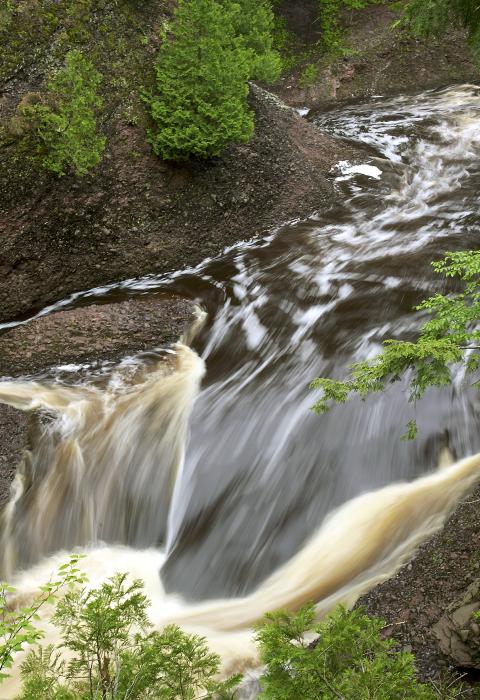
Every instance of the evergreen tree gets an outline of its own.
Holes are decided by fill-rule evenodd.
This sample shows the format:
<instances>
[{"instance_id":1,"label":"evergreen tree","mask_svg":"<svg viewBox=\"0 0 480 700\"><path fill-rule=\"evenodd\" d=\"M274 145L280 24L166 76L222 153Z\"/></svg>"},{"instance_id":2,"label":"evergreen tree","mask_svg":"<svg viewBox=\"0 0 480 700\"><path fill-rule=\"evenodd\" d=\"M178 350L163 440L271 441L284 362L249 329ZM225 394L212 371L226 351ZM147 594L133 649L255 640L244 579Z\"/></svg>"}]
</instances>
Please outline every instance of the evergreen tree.
<instances>
[{"instance_id":1,"label":"evergreen tree","mask_svg":"<svg viewBox=\"0 0 480 700\"><path fill-rule=\"evenodd\" d=\"M369 700L452 700L463 696L462 688L458 686L439 687L418 682L415 673L414 658L411 653L395 651L395 640L381 638L381 632L386 623L382 619L370 618L360 609L349 611L342 607L335 609L332 614L316 625L314 605L307 605L296 613L291 614L281 611L267 615L264 623L258 627L257 638L265 671L260 680L262 691L259 697L263 700ZM305 635L312 632L317 636L314 643L309 642Z\"/></svg>"},{"instance_id":2,"label":"evergreen tree","mask_svg":"<svg viewBox=\"0 0 480 700\"><path fill-rule=\"evenodd\" d=\"M253 134L253 115L247 106L248 84L251 68L251 53L239 39L236 30L239 24L241 9L239 5L215 0L180 0L170 32L165 38L156 62L156 94L145 96L158 129L148 135L155 154L170 160L183 160L193 156L204 158L219 155L230 142L247 142Z\"/></svg>"},{"instance_id":3,"label":"evergreen tree","mask_svg":"<svg viewBox=\"0 0 480 700\"><path fill-rule=\"evenodd\" d=\"M103 103L97 92L101 81L101 76L79 50L71 50L66 57L65 66L49 81L47 95L37 104L29 104L20 109L21 115L27 126L27 130L34 142L34 146L43 167L62 177L70 169L82 176L100 162L106 139L98 135L97 130L95 110Z\"/></svg>"},{"instance_id":4,"label":"evergreen tree","mask_svg":"<svg viewBox=\"0 0 480 700\"><path fill-rule=\"evenodd\" d=\"M271 2L267 0L239 0L241 11L238 15L238 20L236 31L245 48L249 50L251 63L250 77L268 82L275 82L281 75L282 63L279 53L273 47L274 17ZM228 5L231 0L225 0L223 4Z\"/></svg>"}]
</instances>

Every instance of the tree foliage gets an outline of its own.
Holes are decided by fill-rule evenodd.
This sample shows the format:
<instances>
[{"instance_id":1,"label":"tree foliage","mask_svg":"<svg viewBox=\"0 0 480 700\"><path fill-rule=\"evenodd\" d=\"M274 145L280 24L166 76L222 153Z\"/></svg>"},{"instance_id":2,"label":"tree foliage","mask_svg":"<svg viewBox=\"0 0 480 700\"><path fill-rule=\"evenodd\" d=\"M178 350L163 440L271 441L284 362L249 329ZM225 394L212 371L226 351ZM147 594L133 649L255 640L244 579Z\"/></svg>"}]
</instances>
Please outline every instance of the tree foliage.
<instances>
[{"instance_id":1,"label":"tree foliage","mask_svg":"<svg viewBox=\"0 0 480 700\"><path fill-rule=\"evenodd\" d=\"M145 96L156 126L149 136L154 152L167 160L184 160L192 157L207 158L219 155L230 142L246 142L252 137L254 126L253 115L247 104L248 81L251 77L274 79L280 72L280 59L272 47L272 35L273 17L268 3L242 0L238 3L227 0L180 0L171 26L165 36L156 61L156 85L154 93Z\"/></svg>"},{"instance_id":2,"label":"tree foliage","mask_svg":"<svg viewBox=\"0 0 480 700\"><path fill-rule=\"evenodd\" d=\"M120 693L118 697L124 697L123 692L128 690L128 699L145 700L157 698L164 700L207 700L211 698L218 700L229 700L234 697L234 692L241 676L234 676L224 681L217 681L220 665L220 658L209 650L206 640L198 635L184 633L177 625L169 625L160 632L154 632L143 638L138 637L132 649L123 656L119 687Z\"/></svg>"},{"instance_id":3,"label":"tree foliage","mask_svg":"<svg viewBox=\"0 0 480 700\"><path fill-rule=\"evenodd\" d=\"M58 652L52 644L45 647L32 648L21 667L23 686L21 696L22 700L43 700L47 698L51 700L76 700L75 692L70 690L61 683L66 674L66 665L59 651Z\"/></svg>"},{"instance_id":4,"label":"tree foliage","mask_svg":"<svg viewBox=\"0 0 480 700\"><path fill-rule=\"evenodd\" d=\"M232 141L247 142L253 132L253 116L247 105L249 66L248 52L235 41L235 27L239 19L239 10L212 0L199 0L195 2L180 0L171 33L166 37L158 55L156 66L156 94L149 99L152 116L157 126L156 133L150 133L150 140L156 154L171 160L183 160L191 156L208 157L217 155Z\"/></svg>"},{"instance_id":5,"label":"tree foliage","mask_svg":"<svg viewBox=\"0 0 480 700\"><path fill-rule=\"evenodd\" d=\"M46 94L36 103L21 105L19 111L36 153L43 167L59 176L65 175L70 169L78 175L83 175L99 163L105 146L105 138L97 134L96 111L102 104L102 100L98 94L101 76L79 50L70 50L66 56L65 65L49 82Z\"/></svg>"},{"instance_id":6,"label":"tree foliage","mask_svg":"<svg viewBox=\"0 0 480 700\"><path fill-rule=\"evenodd\" d=\"M56 596L62 588L83 581L83 576L77 566L80 556L72 555L67 563L61 566L57 574L51 581L40 587L40 594L33 600L31 604L18 609L10 606L10 600L15 593L15 588L5 583L0 583L0 682L8 676L8 670L12 666L15 654L23 649L26 644L33 644L43 637L42 631L37 628L35 623L38 619L38 614L41 608L54 602Z\"/></svg>"},{"instance_id":7,"label":"tree foliage","mask_svg":"<svg viewBox=\"0 0 480 700\"><path fill-rule=\"evenodd\" d=\"M319 624L314 623L315 613L313 605L308 605L293 615L282 611L267 615L265 622L257 629L257 638L266 670L261 679L262 692L260 696L263 700L331 700L338 698L345 700L435 700L459 697L462 692L460 687L437 690L432 686L418 682L415 675L414 658L411 653L394 651L395 641L381 638L380 633L385 624L381 619L370 618L360 609L349 611L342 607L337 608L332 615ZM317 639L312 643L305 637L313 633Z\"/></svg>"},{"instance_id":8,"label":"tree foliage","mask_svg":"<svg viewBox=\"0 0 480 700\"><path fill-rule=\"evenodd\" d=\"M267 82L274 82L280 77L282 66L280 55L274 48L274 41L275 19L270 0L237 0L241 11L237 14L237 20L235 32L241 42L250 55L250 65L249 78L261 80ZM231 4L231 0L224 0L226 7Z\"/></svg>"},{"instance_id":9,"label":"tree foliage","mask_svg":"<svg viewBox=\"0 0 480 700\"><path fill-rule=\"evenodd\" d=\"M467 29L472 44L476 49L480 49L480 4L475 0L410 0L402 6L403 16L399 23L405 23L415 34L427 36L440 36L453 26L462 26ZM343 11L361 9L371 4L381 4L385 0L319 0L319 21L322 32L322 44L330 54L341 54L348 50L344 43L341 18Z\"/></svg>"},{"instance_id":10,"label":"tree foliage","mask_svg":"<svg viewBox=\"0 0 480 700\"><path fill-rule=\"evenodd\" d=\"M406 12L406 18L413 31L422 35L441 35L453 25L460 25L466 28L469 34L472 43L478 50L480 46L480 4L475 0L410 0L407 5Z\"/></svg>"},{"instance_id":11,"label":"tree foliage","mask_svg":"<svg viewBox=\"0 0 480 700\"><path fill-rule=\"evenodd\" d=\"M75 587L60 598L52 621L60 631L62 641L57 647L51 646L31 650L22 666L23 689L19 700L185 700L230 699L239 680L237 676L221 681L216 680L219 671L220 657L210 652L204 638L186 634L174 625L167 626L162 632L151 632L147 614L149 603L144 593L142 581L127 582L127 574L117 574L95 589ZM65 661L65 650L70 661Z\"/></svg>"},{"instance_id":12,"label":"tree foliage","mask_svg":"<svg viewBox=\"0 0 480 700\"><path fill-rule=\"evenodd\" d=\"M365 8L369 5L383 2L383 0L318 0L319 6L319 22L322 34L321 41L322 46L328 53L332 55L347 53L351 51L345 46L342 24L342 13L346 10L353 10Z\"/></svg>"},{"instance_id":13,"label":"tree foliage","mask_svg":"<svg viewBox=\"0 0 480 700\"><path fill-rule=\"evenodd\" d=\"M149 603L141 581L128 582L126 574L117 574L93 590L84 587L85 579L77 567L79 557L75 556L63 566L55 579L42 588L42 594L31 610L11 614L19 619L15 627L28 630L28 637L21 642L35 643L41 636L34 628L35 611L67 584L68 590L59 598L52 620L59 630L62 641L57 645L32 648L21 667L23 686L18 700L231 700L235 698L240 675L219 681L220 657L209 650L206 640L198 635L185 633L177 625L168 625L160 632L152 631L147 615ZM341 606L320 623L315 623L315 605L309 604L296 613L278 612L267 614L255 633L264 669L260 681L263 700L331 700L338 697L347 700L450 700L464 696L459 685L439 688L417 682L412 654L395 651L395 641L381 638L384 621L368 617L361 608L349 612Z\"/></svg>"},{"instance_id":14,"label":"tree foliage","mask_svg":"<svg viewBox=\"0 0 480 700\"><path fill-rule=\"evenodd\" d=\"M75 654L69 666L69 676L88 685L90 697L96 697L99 692L104 700L110 696L117 682L118 672L118 661L122 652L130 646L134 629L145 630L148 626L146 611L148 603L142 591L143 585L140 580L127 585L126 574L120 574L107 581L97 590L76 589L69 592L59 601L53 621L61 630L64 646Z\"/></svg>"},{"instance_id":15,"label":"tree foliage","mask_svg":"<svg viewBox=\"0 0 480 700\"><path fill-rule=\"evenodd\" d=\"M462 365L466 374L471 376L478 370L480 362L479 346L480 336L479 324L480 316L480 251L446 253L443 260L432 263L436 272L461 281L463 289L460 293L448 295L437 294L422 302L415 310L427 312L431 318L422 325L416 342L384 340L382 352L373 359L353 364L346 380L340 380L324 377L314 379L310 388L322 390L322 394L313 407L318 414L328 411L332 403L345 403L351 396L356 394L363 398L372 393L384 390L387 384L400 380L405 373L409 373L409 399L412 403L422 397L427 388L447 386L452 380L452 365ZM406 437L416 437L415 423L410 421Z\"/></svg>"}]
</instances>

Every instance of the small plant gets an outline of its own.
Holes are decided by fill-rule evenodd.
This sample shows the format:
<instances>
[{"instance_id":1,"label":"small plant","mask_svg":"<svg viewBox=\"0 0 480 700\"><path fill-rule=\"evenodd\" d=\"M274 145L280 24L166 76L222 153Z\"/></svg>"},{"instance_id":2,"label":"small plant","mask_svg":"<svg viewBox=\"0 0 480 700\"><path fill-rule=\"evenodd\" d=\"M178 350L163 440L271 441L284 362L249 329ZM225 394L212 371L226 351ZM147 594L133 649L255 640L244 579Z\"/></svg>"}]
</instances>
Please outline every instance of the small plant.
<instances>
[{"instance_id":1,"label":"small plant","mask_svg":"<svg viewBox=\"0 0 480 700\"><path fill-rule=\"evenodd\" d=\"M220 667L220 657L209 651L206 640L198 635L184 633L177 625L168 625L161 633L155 632L144 638L137 638L134 649L122 657L123 672L120 678L119 689L128 688L128 699L141 700L148 698L161 698L167 700L229 700L234 698L236 688L241 678L240 674L222 682L216 680ZM117 697L125 697L121 694Z\"/></svg>"},{"instance_id":2,"label":"small plant","mask_svg":"<svg viewBox=\"0 0 480 700\"><path fill-rule=\"evenodd\" d=\"M102 78L80 51L72 50L67 54L64 67L49 82L46 95L42 96L37 103L21 105L19 109L21 119L24 125L24 130L31 141L43 167L59 176L65 175L70 169L78 175L84 175L100 162L105 145L105 137L98 136L95 111L103 103L97 92Z\"/></svg>"},{"instance_id":3,"label":"small plant","mask_svg":"<svg viewBox=\"0 0 480 700\"><path fill-rule=\"evenodd\" d=\"M81 557L77 555L72 555L67 563L61 566L56 576L51 581L40 587L41 592L30 605L18 609L10 607L9 600L15 593L15 588L0 582L0 682L8 676L8 670L12 666L15 654L23 649L26 644L32 644L38 641L44 635L34 624L39 618L38 612L47 604L52 604L55 600L55 596L65 587L82 582L84 578L77 566Z\"/></svg>"},{"instance_id":4,"label":"small plant","mask_svg":"<svg viewBox=\"0 0 480 700\"><path fill-rule=\"evenodd\" d=\"M70 649L75 655L69 666L69 676L88 684L89 690L92 697L100 690L102 698L110 697L117 681L120 655L131 645L133 630L145 630L149 625L146 613L148 602L142 590L143 586L142 581L135 581L128 586L126 582L126 574L118 574L97 589L89 591L76 589L69 592L59 601L53 621L61 630L64 647Z\"/></svg>"},{"instance_id":5,"label":"small plant","mask_svg":"<svg viewBox=\"0 0 480 700\"><path fill-rule=\"evenodd\" d=\"M298 82L300 87L305 88L310 87L314 84L317 79L318 75L318 67L314 64L310 62L303 70L299 78Z\"/></svg>"},{"instance_id":6,"label":"small plant","mask_svg":"<svg viewBox=\"0 0 480 700\"><path fill-rule=\"evenodd\" d=\"M76 566L79 557L74 557L61 570L59 578L46 586L41 598L45 602L65 584L72 586L59 600L52 621L59 630L62 641L56 646L32 649L21 667L23 686L18 700L233 700L240 679L238 675L219 682L220 658L209 650L205 639L195 634L187 634L175 625L169 625L160 632L150 630L147 612L149 604L140 581L128 582L126 574L117 574L95 589L79 588L84 581ZM450 684L447 688L420 683L416 680L413 654L395 651L395 641L380 637L385 622L367 616L361 608L350 611L340 607L321 623L314 624L315 612L312 603L293 614L280 611L266 615L265 620L257 627L256 636L265 670L260 680L262 700L331 700L336 697L345 700L452 700L463 696L462 686ZM41 636L32 629L25 641L34 642ZM28 614L29 619L40 608L36 604Z\"/></svg>"},{"instance_id":7,"label":"small plant","mask_svg":"<svg viewBox=\"0 0 480 700\"><path fill-rule=\"evenodd\" d=\"M0 30L7 29L10 24L13 12L13 0L4 0L3 4L0 7Z\"/></svg>"},{"instance_id":8,"label":"small plant","mask_svg":"<svg viewBox=\"0 0 480 700\"><path fill-rule=\"evenodd\" d=\"M76 696L61 686L61 680L66 676L66 665L60 654L52 644L44 648L32 649L26 659L21 666L21 672L24 682L21 696L22 700L42 700L48 698L52 700L76 700Z\"/></svg>"},{"instance_id":9,"label":"small plant","mask_svg":"<svg viewBox=\"0 0 480 700\"><path fill-rule=\"evenodd\" d=\"M382 0L319 0L319 9L320 25L322 32L321 44L329 55L345 55L348 51L344 42L343 30L341 24L341 14L343 10L348 9L352 10L364 8L371 4L384 2Z\"/></svg>"}]
</instances>

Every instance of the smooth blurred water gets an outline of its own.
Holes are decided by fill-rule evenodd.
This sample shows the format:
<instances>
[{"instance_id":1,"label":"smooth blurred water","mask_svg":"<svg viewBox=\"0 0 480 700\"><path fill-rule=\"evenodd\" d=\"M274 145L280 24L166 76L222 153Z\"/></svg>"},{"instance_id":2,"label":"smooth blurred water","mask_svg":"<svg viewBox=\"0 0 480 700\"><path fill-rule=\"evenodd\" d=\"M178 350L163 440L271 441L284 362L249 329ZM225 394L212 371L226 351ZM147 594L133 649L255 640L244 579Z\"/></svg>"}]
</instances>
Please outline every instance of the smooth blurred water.
<instances>
[{"instance_id":1,"label":"smooth blurred water","mask_svg":"<svg viewBox=\"0 0 480 700\"><path fill-rule=\"evenodd\" d=\"M171 589L196 597L238 594L248 590L295 552L331 509L355 495L398 479L410 478L435 466L442 446L448 444L458 457L479 450L477 395L459 375L452 389L430 391L415 407L407 403L404 385L392 385L384 394L336 408L321 418L309 411L315 397L307 385L315 375L342 377L350 363L375 354L383 338L412 338L421 319L411 307L435 291L446 291L446 283L432 272L430 262L450 250L478 248L480 169L480 97L477 87L465 86L415 96L373 101L316 117L318 127L368 145L377 153L367 161L371 175L350 173L348 163L339 166L337 181L341 204L299 223L289 224L261 243L239 247L202 270L202 283L209 281L214 301L207 297L210 321L199 346L208 367L207 381L195 407L183 478L178 482L171 514L170 555L161 574ZM419 438L411 443L400 440L408 420L414 416L419 424Z\"/></svg>"},{"instance_id":2,"label":"smooth blurred water","mask_svg":"<svg viewBox=\"0 0 480 700\"><path fill-rule=\"evenodd\" d=\"M399 480L413 477L435 466L440 449L446 445L459 457L480 449L476 416L479 398L459 374L451 388L430 392L413 407L407 403L403 384L397 384L363 402L356 400L320 418L309 411L316 395L307 386L316 375L342 377L350 363L375 354L384 338L412 338L422 318L411 307L433 292L448 290L447 283L433 273L430 262L450 250L478 248L480 165L480 93L474 85L391 99L373 99L369 102L316 116L317 127L366 145L366 160L360 167L341 162L334 173L338 196L331 208L307 219L285 225L267 237L233 247L196 268L164 277L150 276L75 295L42 312L98 300L113 301L136 295L156 295L174 291L199 301L210 317L193 345L206 362L207 374L193 413L184 466L176 484L170 509L166 559L161 576L168 589L195 599L237 595L250 590L297 551L330 510L359 493ZM410 444L399 439L412 416L419 422L419 438ZM119 532L116 542L136 544ZM159 545L153 537L142 545Z\"/></svg>"}]
</instances>

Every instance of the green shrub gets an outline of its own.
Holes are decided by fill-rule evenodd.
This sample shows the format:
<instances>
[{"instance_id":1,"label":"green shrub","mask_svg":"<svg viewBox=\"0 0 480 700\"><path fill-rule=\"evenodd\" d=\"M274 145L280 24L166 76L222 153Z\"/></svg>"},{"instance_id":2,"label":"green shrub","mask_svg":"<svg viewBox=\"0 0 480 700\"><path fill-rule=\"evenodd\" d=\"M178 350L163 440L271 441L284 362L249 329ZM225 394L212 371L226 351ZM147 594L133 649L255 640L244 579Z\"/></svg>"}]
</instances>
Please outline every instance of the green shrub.
<instances>
[{"instance_id":1,"label":"green shrub","mask_svg":"<svg viewBox=\"0 0 480 700\"><path fill-rule=\"evenodd\" d=\"M149 626L146 614L148 602L142 591L143 586L140 581L135 581L129 586L126 582L126 574L115 576L97 589L88 591L76 589L68 592L59 602L53 621L61 630L63 645L74 653L74 658L69 665L69 676L85 684L93 697L100 692L103 698L110 697L117 682L119 656L131 645L133 630L144 630Z\"/></svg>"},{"instance_id":2,"label":"green shrub","mask_svg":"<svg viewBox=\"0 0 480 700\"><path fill-rule=\"evenodd\" d=\"M267 615L266 620L257 630L257 639L260 646L262 661L267 668L261 679L262 692L260 696L263 700L332 700L337 697L346 700L434 700L459 697L463 690L458 687L438 691L432 686L418 682L415 675L414 658L410 653L394 651L394 641L382 639L380 633L385 624L382 620L369 618L361 609L349 611L339 606L332 615L318 625L314 625L314 605L308 605L295 614L280 612ZM303 635L313 632L317 637L313 644L306 641Z\"/></svg>"},{"instance_id":3,"label":"green shrub","mask_svg":"<svg viewBox=\"0 0 480 700\"><path fill-rule=\"evenodd\" d=\"M282 69L282 61L279 53L274 46L274 39L275 19L270 0L238 0L241 11L237 16L235 31L241 42L250 55L250 66L249 77L271 83L279 79ZM231 0L223 0L226 7L231 4Z\"/></svg>"},{"instance_id":4,"label":"green shrub","mask_svg":"<svg viewBox=\"0 0 480 700\"><path fill-rule=\"evenodd\" d=\"M80 51L72 50L67 54L64 68L57 73L49 83L47 93L35 104L21 105L19 111L29 138L43 167L59 176L65 175L70 168L76 175L83 175L100 162L105 144L105 137L98 136L95 111L103 103L97 92L101 79L100 75Z\"/></svg>"},{"instance_id":5,"label":"green shrub","mask_svg":"<svg viewBox=\"0 0 480 700\"><path fill-rule=\"evenodd\" d=\"M5 599L0 610L7 646L0 646L0 654L11 663L14 654L26 643L35 643L42 636L33 627L38 610L65 586L70 587L59 600L52 621L60 631L61 641L59 645L33 648L21 666L23 685L19 700L233 700L241 676L218 681L220 658L209 650L206 640L198 635L185 633L175 625L166 626L162 632L151 632L147 614L149 604L140 581L128 583L126 574L117 574L95 589L82 588L85 579L77 567L79 556L74 556L61 569L55 580L42 588L42 593L31 608L8 614ZM293 614L282 612L268 614L255 632L265 670L260 680L262 700L372 700L450 700L464 696L462 686L450 684L447 689L420 683L416 680L413 654L395 651L395 642L381 638L384 621L367 617L361 609L350 611L340 607L318 625L314 623L313 603ZM13 622L14 635L5 632L5 618L8 625Z\"/></svg>"},{"instance_id":6,"label":"green shrub","mask_svg":"<svg viewBox=\"0 0 480 700\"><path fill-rule=\"evenodd\" d=\"M414 33L427 36L431 35L438 36L442 34L454 25L464 26L468 31L471 43L476 51L480 53L480 6L476 0L431 0L427 2L423 0L411 0L407 3L406 12L406 19Z\"/></svg>"},{"instance_id":7,"label":"green shrub","mask_svg":"<svg viewBox=\"0 0 480 700\"><path fill-rule=\"evenodd\" d=\"M135 647L122 657L122 669L119 680L119 698L127 697L127 689L129 700L143 700L160 698L164 700L207 700L212 697L218 700L229 700L233 698L235 689L240 680L241 676L234 676L223 682L216 680L220 667L220 657L209 651L206 640L198 635L184 633L177 625L168 625L161 633L155 632L144 638L137 638Z\"/></svg>"},{"instance_id":8,"label":"green shrub","mask_svg":"<svg viewBox=\"0 0 480 700\"><path fill-rule=\"evenodd\" d=\"M0 7L0 30L8 28L11 22L13 11L13 0L4 0L3 4Z\"/></svg>"},{"instance_id":9,"label":"green shrub","mask_svg":"<svg viewBox=\"0 0 480 700\"><path fill-rule=\"evenodd\" d=\"M21 700L68 700L77 700L78 695L60 683L65 673L65 663L62 659L60 652L56 651L52 644L44 648L32 649L21 667L23 686L21 696Z\"/></svg>"},{"instance_id":10,"label":"green shrub","mask_svg":"<svg viewBox=\"0 0 480 700\"><path fill-rule=\"evenodd\" d=\"M52 646L31 650L22 666L23 689L19 700L155 700L201 700L231 698L240 678L236 676L222 682L216 680L220 665L220 658L209 651L205 639L196 635L187 635L174 625L167 626L162 632L149 632L150 624L147 618L148 601L143 592L143 585L140 580L128 585L126 574L117 574L96 589L74 588L59 600L52 620L61 632L62 641L56 648ZM68 650L70 659L67 663L61 656L61 650Z\"/></svg>"},{"instance_id":11,"label":"green shrub","mask_svg":"<svg viewBox=\"0 0 480 700\"><path fill-rule=\"evenodd\" d=\"M318 68L315 64L309 63L303 70L299 78L299 83L300 87L305 88L312 86L315 82L318 76Z\"/></svg>"},{"instance_id":12,"label":"green shrub","mask_svg":"<svg viewBox=\"0 0 480 700\"><path fill-rule=\"evenodd\" d=\"M377 3L381 3L385 0L319 0L319 5L320 25L322 32L322 38L321 42L323 47L328 53L333 55L344 54L349 51L344 44L343 31L341 24L341 14L343 10L348 9L352 10L364 8L371 4Z\"/></svg>"},{"instance_id":13,"label":"green shrub","mask_svg":"<svg viewBox=\"0 0 480 700\"><path fill-rule=\"evenodd\" d=\"M230 142L247 142L253 134L253 115L247 106L248 80L251 69L251 53L238 38L236 32L240 17L240 5L214 0L180 0L170 34L166 36L156 61L156 93L145 98L149 104L157 129L149 134L149 139L156 154L168 160L185 160L191 156L206 158L219 155Z\"/></svg>"}]
</instances>

